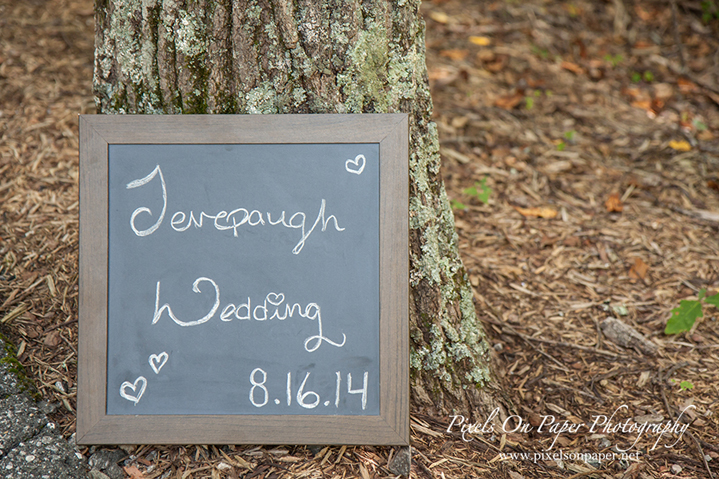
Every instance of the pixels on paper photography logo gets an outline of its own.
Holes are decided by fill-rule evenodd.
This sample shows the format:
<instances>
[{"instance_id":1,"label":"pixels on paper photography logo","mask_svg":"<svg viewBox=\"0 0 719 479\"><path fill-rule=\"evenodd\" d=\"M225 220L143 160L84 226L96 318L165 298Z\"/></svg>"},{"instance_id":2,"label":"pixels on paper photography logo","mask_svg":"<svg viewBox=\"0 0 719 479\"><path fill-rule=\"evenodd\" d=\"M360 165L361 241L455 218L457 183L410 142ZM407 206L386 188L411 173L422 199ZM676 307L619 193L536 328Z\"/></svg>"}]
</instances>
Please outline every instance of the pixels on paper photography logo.
<instances>
[{"instance_id":1,"label":"pixels on paper photography logo","mask_svg":"<svg viewBox=\"0 0 719 479\"><path fill-rule=\"evenodd\" d=\"M685 413L696 406L690 405L681 410L676 420L642 421L637 418L620 418L629 411L628 405L622 405L607 414L592 415L588 422L574 422L567 419L560 419L551 414L538 416L538 420L530 422L528 418L513 414L501 421L499 408L494 409L486 419L473 422L461 415L449 415L450 423L445 432L459 434L464 441L469 442L480 436L485 440L505 434L539 436L547 444L544 450L529 452L501 452L499 460L509 459L535 462L542 461L562 461L579 460L590 463L598 463L615 460L637 460L641 451L652 451L660 447L672 448L680 441L690 425ZM561 447L560 437L579 434L593 435L594 437L611 436L617 440L615 446L600 452L565 452ZM611 443L605 439L604 445L608 447Z\"/></svg>"}]
</instances>

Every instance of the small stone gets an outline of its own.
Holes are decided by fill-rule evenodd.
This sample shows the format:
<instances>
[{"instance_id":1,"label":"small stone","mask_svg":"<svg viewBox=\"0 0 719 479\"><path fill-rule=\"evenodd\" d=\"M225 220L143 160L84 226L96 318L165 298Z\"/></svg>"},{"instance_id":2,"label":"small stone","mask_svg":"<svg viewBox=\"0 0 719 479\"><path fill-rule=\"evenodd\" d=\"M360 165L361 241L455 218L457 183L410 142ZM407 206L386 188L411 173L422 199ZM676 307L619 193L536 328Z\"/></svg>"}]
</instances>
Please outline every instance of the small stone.
<instances>
[{"instance_id":1,"label":"small stone","mask_svg":"<svg viewBox=\"0 0 719 479\"><path fill-rule=\"evenodd\" d=\"M128 455L130 455L134 452L135 448L134 446L130 445L119 445L121 446L117 446L121 449Z\"/></svg>"},{"instance_id":2,"label":"small stone","mask_svg":"<svg viewBox=\"0 0 719 479\"><path fill-rule=\"evenodd\" d=\"M632 327L617 319L612 317L607 317L600 325L601 330L606 337L613 342L618 345L625 348L632 348L642 353L650 355L655 355L659 347Z\"/></svg>"},{"instance_id":3,"label":"small stone","mask_svg":"<svg viewBox=\"0 0 719 479\"><path fill-rule=\"evenodd\" d=\"M409 477L411 468L411 453L409 447L401 447L397 452L388 465L388 469L394 474L400 475L405 477Z\"/></svg>"},{"instance_id":4,"label":"small stone","mask_svg":"<svg viewBox=\"0 0 719 479\"><path fill-rule=\"evenodd\" d=\"M323 447L324 446L316 445L311 445L309 446L308 447L309 451L315 456L316 456L322 451Z\"/></svg>"},{"instance_id":5,"label":"small stone","mask_svg":"<svg viewBox=\"0 0 719 479\"><path fill-rule=\"evenodd\" d=\"M89 459L89 464L91 468L103 470L108 469L111 465L119 463L126 455L120 450L102 450L94 453Z\"/></svg>"},{"instance_id":6,"label":"small stone","mask_svg":"<svg viewBox=\"0 0 719 479\"><path fill-rule=\"evenodd\" d=\"M682 467L677 464L675 464L671 466L672 473L676 475L677 474L681 473L682 469Z\"/></svg>"},{"instance_id":7,"label":"small stone","mask_svg":"<svg viewBox=\"0 0 719 479\"><path fill-rule=\"evenodd\" d=\"M34 461L35 460L35 456L30 454L25 457L25 461L30 462Z\"/></svg>"},{"instance_id":8,"label":"small stone","mask_svg":"<svg viewBox=\"0 0 719 479\"><path fill-rule=\"evenodd\" d=\"M119 449L113 450L98 450L90 457L88 461L91 468L102 472L111 479L124 479L126 476L122 468L117 464L126 457L126 455L123 450Z\"/></svg>"},{"instance_id":9,"label":"small stone","mask_svg":"<svg viewBox=\"0 0 719 479\"><path fill-rule=\"evenodd\" d=\"M96 469L94 469L89 472L90 477L93 479L111 479L107 475Z\"/></svg>"},{"instance_id":10,"label":"small stone","mask_svg":"<svg viewBox=\"0 0 719 479\"><path fill-rule=\"evenodd\" d=\"M38 403L38 408L39 406L40 410L46 414L51 414L55 412L58 408L60 403L51 403L46 401L42 401Z\"/></svg>"}]
</instances>

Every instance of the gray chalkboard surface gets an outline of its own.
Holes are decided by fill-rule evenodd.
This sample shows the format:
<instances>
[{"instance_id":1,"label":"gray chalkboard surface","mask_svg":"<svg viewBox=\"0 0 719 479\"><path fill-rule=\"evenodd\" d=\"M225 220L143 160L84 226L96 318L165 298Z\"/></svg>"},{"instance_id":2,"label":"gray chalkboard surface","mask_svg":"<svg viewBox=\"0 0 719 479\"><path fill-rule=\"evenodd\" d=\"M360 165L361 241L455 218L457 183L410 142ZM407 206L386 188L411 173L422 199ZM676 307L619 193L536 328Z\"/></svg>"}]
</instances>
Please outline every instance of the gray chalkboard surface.
<instances>
[{"instance_id":1,"label":"gray chalkboard surface","mask_svg":"<svg viewBox=\"0 0 719 479\"><path fill-rule=\"evenodd\" d=\"M108 414L379 414L379 149L377 144L320 144L316 145L111 145L109 151L109 205Z\"/></svg>"},{"instance_id":2,"label":"gray chalkboard surface","mask_svg":"<svg viewBox=\"0 0 719 479\"><path fill-rule=\"evenodd\" d=\"M408 441L407 386L407 115L292 115L284 116L81 116L81 294L78 435L79 443L352 443L404 444Z\"/></svg>"}]
</instances>

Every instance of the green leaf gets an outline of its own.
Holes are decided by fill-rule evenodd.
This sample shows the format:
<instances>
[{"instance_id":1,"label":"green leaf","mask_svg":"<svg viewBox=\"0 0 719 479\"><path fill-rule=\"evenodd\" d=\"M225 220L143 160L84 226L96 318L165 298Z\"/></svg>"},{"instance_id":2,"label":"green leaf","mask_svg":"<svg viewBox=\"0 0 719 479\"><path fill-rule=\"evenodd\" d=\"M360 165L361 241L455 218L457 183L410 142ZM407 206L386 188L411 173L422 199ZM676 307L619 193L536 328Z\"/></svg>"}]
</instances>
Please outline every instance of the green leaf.
<instances>
[{"instance_id":1,"label":"green leaf","mask_svg":"<svg viewBox=\"0 0 719 479\"><path fill-rule=\"evenodd\" d=\"M681 381L679 385L682 390L690 390L694 388L694 384L687 380L683 380L685 381Z\"/></svg>"},{"instance_id":2,"label":"green leaf","mask_svg":"<svg viewBox=\"0 0 719 479\"><path fill-rule=\"evenodd\" d=\"M452 199L450 202L452 208L454 209L458 209L462 210L466 209L466 205L457 200Z\"/></svg>"},{"instance_id":3,"label":"green leaf","mask_svg":"<svg viewBox=\"0 0 719 479\"><path fill-rule=\"evenodd\" d=\"M611 62L613 67L617 67L617 65L623 61L623 57L622 56L618 54L613 56L609 54L606 54L604 58L605 60Z\"/></svg>"},{"instance_id":4,"label":"green leaf","mask_svg":"<svg viewBox=\"0 0 719 479\"><path fill-rule=\"evenodd\" d=\"M693 122L692 122L695 128L700 131L704 131L708 129L708 127L705 123L698 119L694 119Z\"/></svg>"},{"instance_id":5,"label":"green leaf","mask_svg":"<svg viewBox=\"0 0 719 479\"><path fill-rule=\"evenodd\" d=\"M704 302L710 304L711 304L719 308L719 293L715 294L715 295L704 298Z\"/></svg>"},{"instance_id":6,"label":"green leaf","mask_svg":"<svg viewBox=\"0 0 719 479\"><path fill-rule=\"evenodd\" d=\"M481 192L477 194L477 198L483 203L487 205L489 197L492 192L492 189L486 185L486 177L481 180L481 183L475 183L475 186L479 186L481 188Z\"/></svg>"},{"instance_id":7,"label":"green leaf","mask_svg":"<svg viewBox=\"0 0 719 479\"><path fill-rule=\"evenodd\" d=\"M480 201L487 205L489 197L492 192L492 189L486 185L486 177L479 182L475 182L475 186L464 189L463 192L468 195L475 197Z\"/></svg>"},{"instance_id":8,"label":"green leaf","mask_svg":"<svg viewBox=\"0 0 719 479\"><path fill-rule=\"evenodd\" d=\"M698 317L703 317L701 301L695 300L681 300L678 308L673 309L671 318L668 321L664 333L668 335L671 334L675 334L690 330Z\"/></svg>"},{"instance_id":9,"label":"green leaf","mask_svg":"<svg viewBox=\"0 0 719 479\"><path fill-rule=\"evenodd\" d=\"M700 301L705 297L706 293L706 289L701 289L698 294L698 300Z\"/></svg>"}]
</instances>

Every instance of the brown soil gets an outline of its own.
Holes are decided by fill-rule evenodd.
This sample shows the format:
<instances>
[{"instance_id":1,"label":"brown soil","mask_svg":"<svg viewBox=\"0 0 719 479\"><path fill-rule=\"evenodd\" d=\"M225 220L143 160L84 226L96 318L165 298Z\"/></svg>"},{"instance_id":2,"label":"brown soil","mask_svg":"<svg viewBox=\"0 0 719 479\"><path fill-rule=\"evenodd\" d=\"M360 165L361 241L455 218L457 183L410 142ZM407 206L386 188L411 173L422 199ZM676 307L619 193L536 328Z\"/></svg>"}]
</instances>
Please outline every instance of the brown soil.
<instances>
[{"instance_id":1,"label":"brown soil","mask_svg":"<svg viewBox=\"0 0 719 479\"><path fill-rule=\"evenodd\" d=\"M454 201L461 251L476 293L476 299L519 418L532 432L475 434L465 443L457 426L447 433L451 418L412 415L413 476L447 478L593 477L612 478L707 477L719 475L719 421L715 412L719 398L719 308L705 303L704 314L687 334L664 335L665 324L681 300L696 299L704 288L710 296L719 290L719 18L708 16L718 2L664 1L435 1L422 6L427 17L428 59L448 192ZM42 398L62 405L53 418L68 436L74 432L77 329L77 255L78 227L77 114L94 112L92 92L93 6L88 0L0 1L0 331L18 346L18 355ZM133 478L258 477L386 477L394 449L375 447L328 447L314 454L306 447L127 446L126 473ZM614 423L643 420L675 424L684 409L690 424L684 435L644 433L635 443L637 432L589 430L596 417L616 413ZM536 461L505 456L513 452L610 454L617 446L633 456L596 462L545 456ZM612 315L642 335L632 344L602 331L601 323ZM550 419L579 429L559 436L538 426ZM483 190L491 188L486 202L467 189Z\"/></svg>"}]
</instances>

